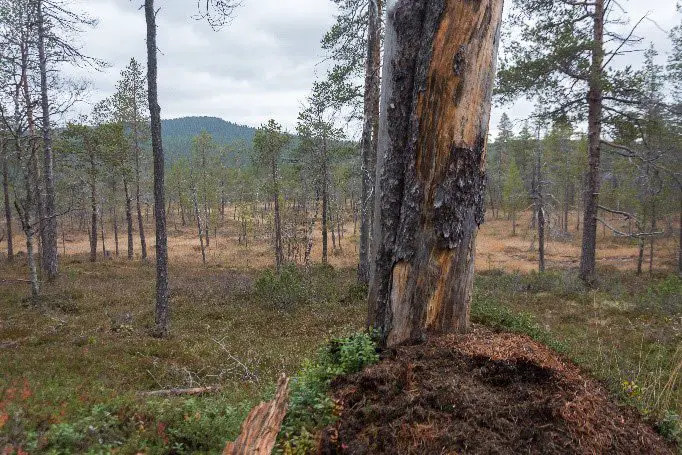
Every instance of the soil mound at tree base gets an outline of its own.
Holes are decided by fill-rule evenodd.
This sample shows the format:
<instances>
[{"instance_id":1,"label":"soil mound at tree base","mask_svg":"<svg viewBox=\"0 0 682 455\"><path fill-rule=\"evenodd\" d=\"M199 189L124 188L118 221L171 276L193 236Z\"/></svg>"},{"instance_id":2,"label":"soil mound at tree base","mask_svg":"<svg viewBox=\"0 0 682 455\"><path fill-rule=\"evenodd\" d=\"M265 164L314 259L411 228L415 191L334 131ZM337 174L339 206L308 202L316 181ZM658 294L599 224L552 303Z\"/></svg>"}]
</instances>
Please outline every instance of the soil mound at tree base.
<instances>
[{"instance_id":1,"label":"soil mound at tree base","mask_svg":"<svg viewBox=\"0 0 682 455\"><path fill-rule=\"evenodd\" d=\"M601 384L584 376L576 366L563 360L548 348L523 335L497 333L476 326L469 334L434 337L422 345L400 347L384 354L383 361L359 373L337 380L332 386L333 393L340 406L340 417L336 425L323 431L320 453L380 454L385 453L416 454L516 454L524 453L563 454L671 454L675 451L632 409L615 403Z\"/></svg>"}]
</instances>

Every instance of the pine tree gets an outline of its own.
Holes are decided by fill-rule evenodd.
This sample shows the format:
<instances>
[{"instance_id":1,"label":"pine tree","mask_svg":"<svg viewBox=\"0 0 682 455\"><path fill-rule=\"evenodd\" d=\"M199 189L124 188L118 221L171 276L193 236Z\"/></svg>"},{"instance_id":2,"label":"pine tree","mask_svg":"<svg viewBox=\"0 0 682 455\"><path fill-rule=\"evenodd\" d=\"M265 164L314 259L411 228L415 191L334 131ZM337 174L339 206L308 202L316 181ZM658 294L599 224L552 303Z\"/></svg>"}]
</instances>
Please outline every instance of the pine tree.
<instances>
[{"instance_id":1,"label":"pine tree","mask_svg":"<svg viewBox=\"0 0 682 455\"><path fill-rule=\"evenodd\" d=\"M134 176L135 203L140 241L142 259L147 260L147 248L142 211L141 192L141 179L143 160L143 143L147 135L149 106L147 99L148 95L143 67L133 58L121 73L121 77L117 85L117 90L115 96L115 101L120 118L124 121L131 138L132 153Z\"/></svg>"},{"instance_id":2,"label":"pine tree","mask_svg":"<svg viewBox=\"0 0 682 455\"><path fill-rule=\"evenodd\" d=\"M290 141L290 137L277 122L271 119L268 123L261 126L257 131L253 141L254 155L255 162L268 174L270 181L270 189L274 210L274 239L275 261L277 273L280 273L284 260L282 240L282 229L280 207L280 161L284 150L288 145Z\"/></svg>"},{"instance_id":3,"label":"pine tree","mask_svg":"<svg viewBox=\"0 0 682 455\"><path fill-rule=\"evenodd\" d=\"M603 0L586 1L546 0L515 0L510 22L518 34L518 38L509 40L498 76L498 93L502 100L510 100L522 95L535 100L543 107L545 117L565 117L571 120L587 118L588 136L588 171L585 184L583 230L580 277L589 284L596 279L596 236L598 201L601 175L600 168L603 122L613 115L617 115L633 101L629 69L617 71L609 67L612 59L628 50L627 46L637 40L631 34L623 36L605 29L610 25L621 22L610 19L619 5Z\"/></svg>"}]
</instances>

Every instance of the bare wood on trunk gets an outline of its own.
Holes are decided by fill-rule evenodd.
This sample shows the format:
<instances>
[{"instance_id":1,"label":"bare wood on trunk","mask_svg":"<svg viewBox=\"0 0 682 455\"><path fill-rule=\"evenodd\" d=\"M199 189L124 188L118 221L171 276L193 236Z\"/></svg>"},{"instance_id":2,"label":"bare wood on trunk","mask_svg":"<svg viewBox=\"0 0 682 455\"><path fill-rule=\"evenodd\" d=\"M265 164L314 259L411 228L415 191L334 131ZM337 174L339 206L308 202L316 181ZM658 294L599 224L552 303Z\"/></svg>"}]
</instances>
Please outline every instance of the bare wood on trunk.
<instances>
[{"instance_id":1,"label":"bare wood on trunk","mask_svg":"<svg viewBox=\"0 0 682 455\"><path fill-rule=\"evenodd\" d=\"M394 0L387 5L388 14L377 163L377 198L375 204L373 250L369 303L369 323L381 332L384 344L389 346L422 339L426 332L463 331L468 329L476 234L484 214L485 150L503 0Z\"/></svg>"},{"instance_id":2,"label":"bare wood on trunk","mask_svg":"<svg viewBox=\"0 0 682 455\"><path fill-rule=\"evenodd\" d=\"M228 442L223 451L223 455L269 455L275 446L276 440L288 407L288 379L283 374L279 379L276 395L272 401L259 404L249 414L241 427L240 436L233 442Z\"/></svg>"}]
</instances>

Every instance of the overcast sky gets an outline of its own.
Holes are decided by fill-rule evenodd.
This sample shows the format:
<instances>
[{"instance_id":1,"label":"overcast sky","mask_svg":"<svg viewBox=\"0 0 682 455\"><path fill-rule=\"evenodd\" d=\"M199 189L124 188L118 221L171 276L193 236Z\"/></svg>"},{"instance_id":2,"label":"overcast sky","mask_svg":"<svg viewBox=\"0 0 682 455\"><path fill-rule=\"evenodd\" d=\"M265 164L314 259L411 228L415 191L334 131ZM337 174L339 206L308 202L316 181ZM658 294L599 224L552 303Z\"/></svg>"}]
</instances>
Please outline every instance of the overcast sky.
<instances>
[{"instance_id":1,"label":"overcast sky","mask_svg":"<svg viewBox=\"0 0 682 455\"><path fill-rule=\"evenodd\" d=\"M272 117L292 130L295 126L297 114L314 80L324 75L323 56L319 43L326 30L333 24L335 9L330 0L244 0L231 25L215 33L205 22L192 20L196 10L196 0L157 0L157 4L161 9L158 16L159 75L160 101L163 118L197 115L217 116L233 122L256 126ZM100 21L97 27L84 33L81 41L86 54L106 60L112 66L100 72L89 70L68 70L77 75L92 81L91 103L112 94L120 73L132 56L146 64L144 12L139 9L142 0L74 0L78 7ZM654 22L646 21L641 25L640 34L654 43L661 53L660 62L664 62L670 46L665 32L680 21L673 0L624 0L623 4L633 22L648 12ZM514 106L494 109L491 133L496 134L495 127L502 111L507 111L513 120L520 120L530 113L531 105L521 102Z\"/></svg>"}]
</instances>

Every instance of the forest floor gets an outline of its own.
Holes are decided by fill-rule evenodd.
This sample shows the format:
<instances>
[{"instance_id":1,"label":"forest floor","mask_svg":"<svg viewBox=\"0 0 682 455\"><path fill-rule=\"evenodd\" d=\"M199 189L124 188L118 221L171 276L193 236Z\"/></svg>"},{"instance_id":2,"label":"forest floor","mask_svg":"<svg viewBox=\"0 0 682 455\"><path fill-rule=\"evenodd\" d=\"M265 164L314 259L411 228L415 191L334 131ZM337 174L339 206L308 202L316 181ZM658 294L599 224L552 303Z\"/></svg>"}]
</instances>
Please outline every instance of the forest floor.
<instances>
[{"instance_id":1,"label":"forest floor","mask_svg":"<svg viewBox=\"0 0 682 455\"><path fill-rule=\"evenodd\" d=\"M147 263L116 258L90 263L87 258L87 235L72 233L65 235L60 279L44 287L40 306L32 306L27 298L25 260L20 257L12 264L0 262L0 453L97 453L113 451L120 453L215 453L239 431L239 425L252 405L271 394L278 372L294 375L325 340L362 329L365 318L364 290L355 284L356 241L352 224L347 225L342 249L330 254L330 267L314 266L308 272L289 268L283 280L275 280L266 270L272 266L272 252L264 235L247 246L236 243L236 224L228 220L212 241L203 266L196 236L190 228L173 228L169 238L172 317L172 336L164 341L152 337L154 277L153 253ZM679 415L682 411L682 281L672 273L676 253L674 239L659 240L652 274L634 275L637 246L609 236L601 237L598 258L602 279L595 289L585 289L574 274L579 256L579 236L547 242L549 273L536 274L537 261L526 219L513 238L508 220L489 220L478 235L477 272L472 320L498 330L526 333L555 349L605 385L615 399L634 406L670 438L680 437ZM219 392L195 397L143 398L137 392L178 387L220 386ZM312 259L320 260L318 241ZM107 236L107 247L112 250L113 240Z\"/></svg>"},{"instance_id":2,"label":"forest floor","mask_svg":"<svg viewBox=\"0 0 682 455\"><path fill-rule=\"evenodd\" d=\"M325 430L322 446L325 453L342 452L356 454L433 454L437 453L504 454L536 453L553 454L673 454L672 447L637 415L632 408L616 405L602 385L584 376L574 364L566 362L550 349L524 335L497 333L475 325L469 334L433 337L421 345L402 347L386 352L381 362L352 375L341 378L332 384L333 394L342 410L340 418L334 426Z\"/></svg>"}]
</instances>

